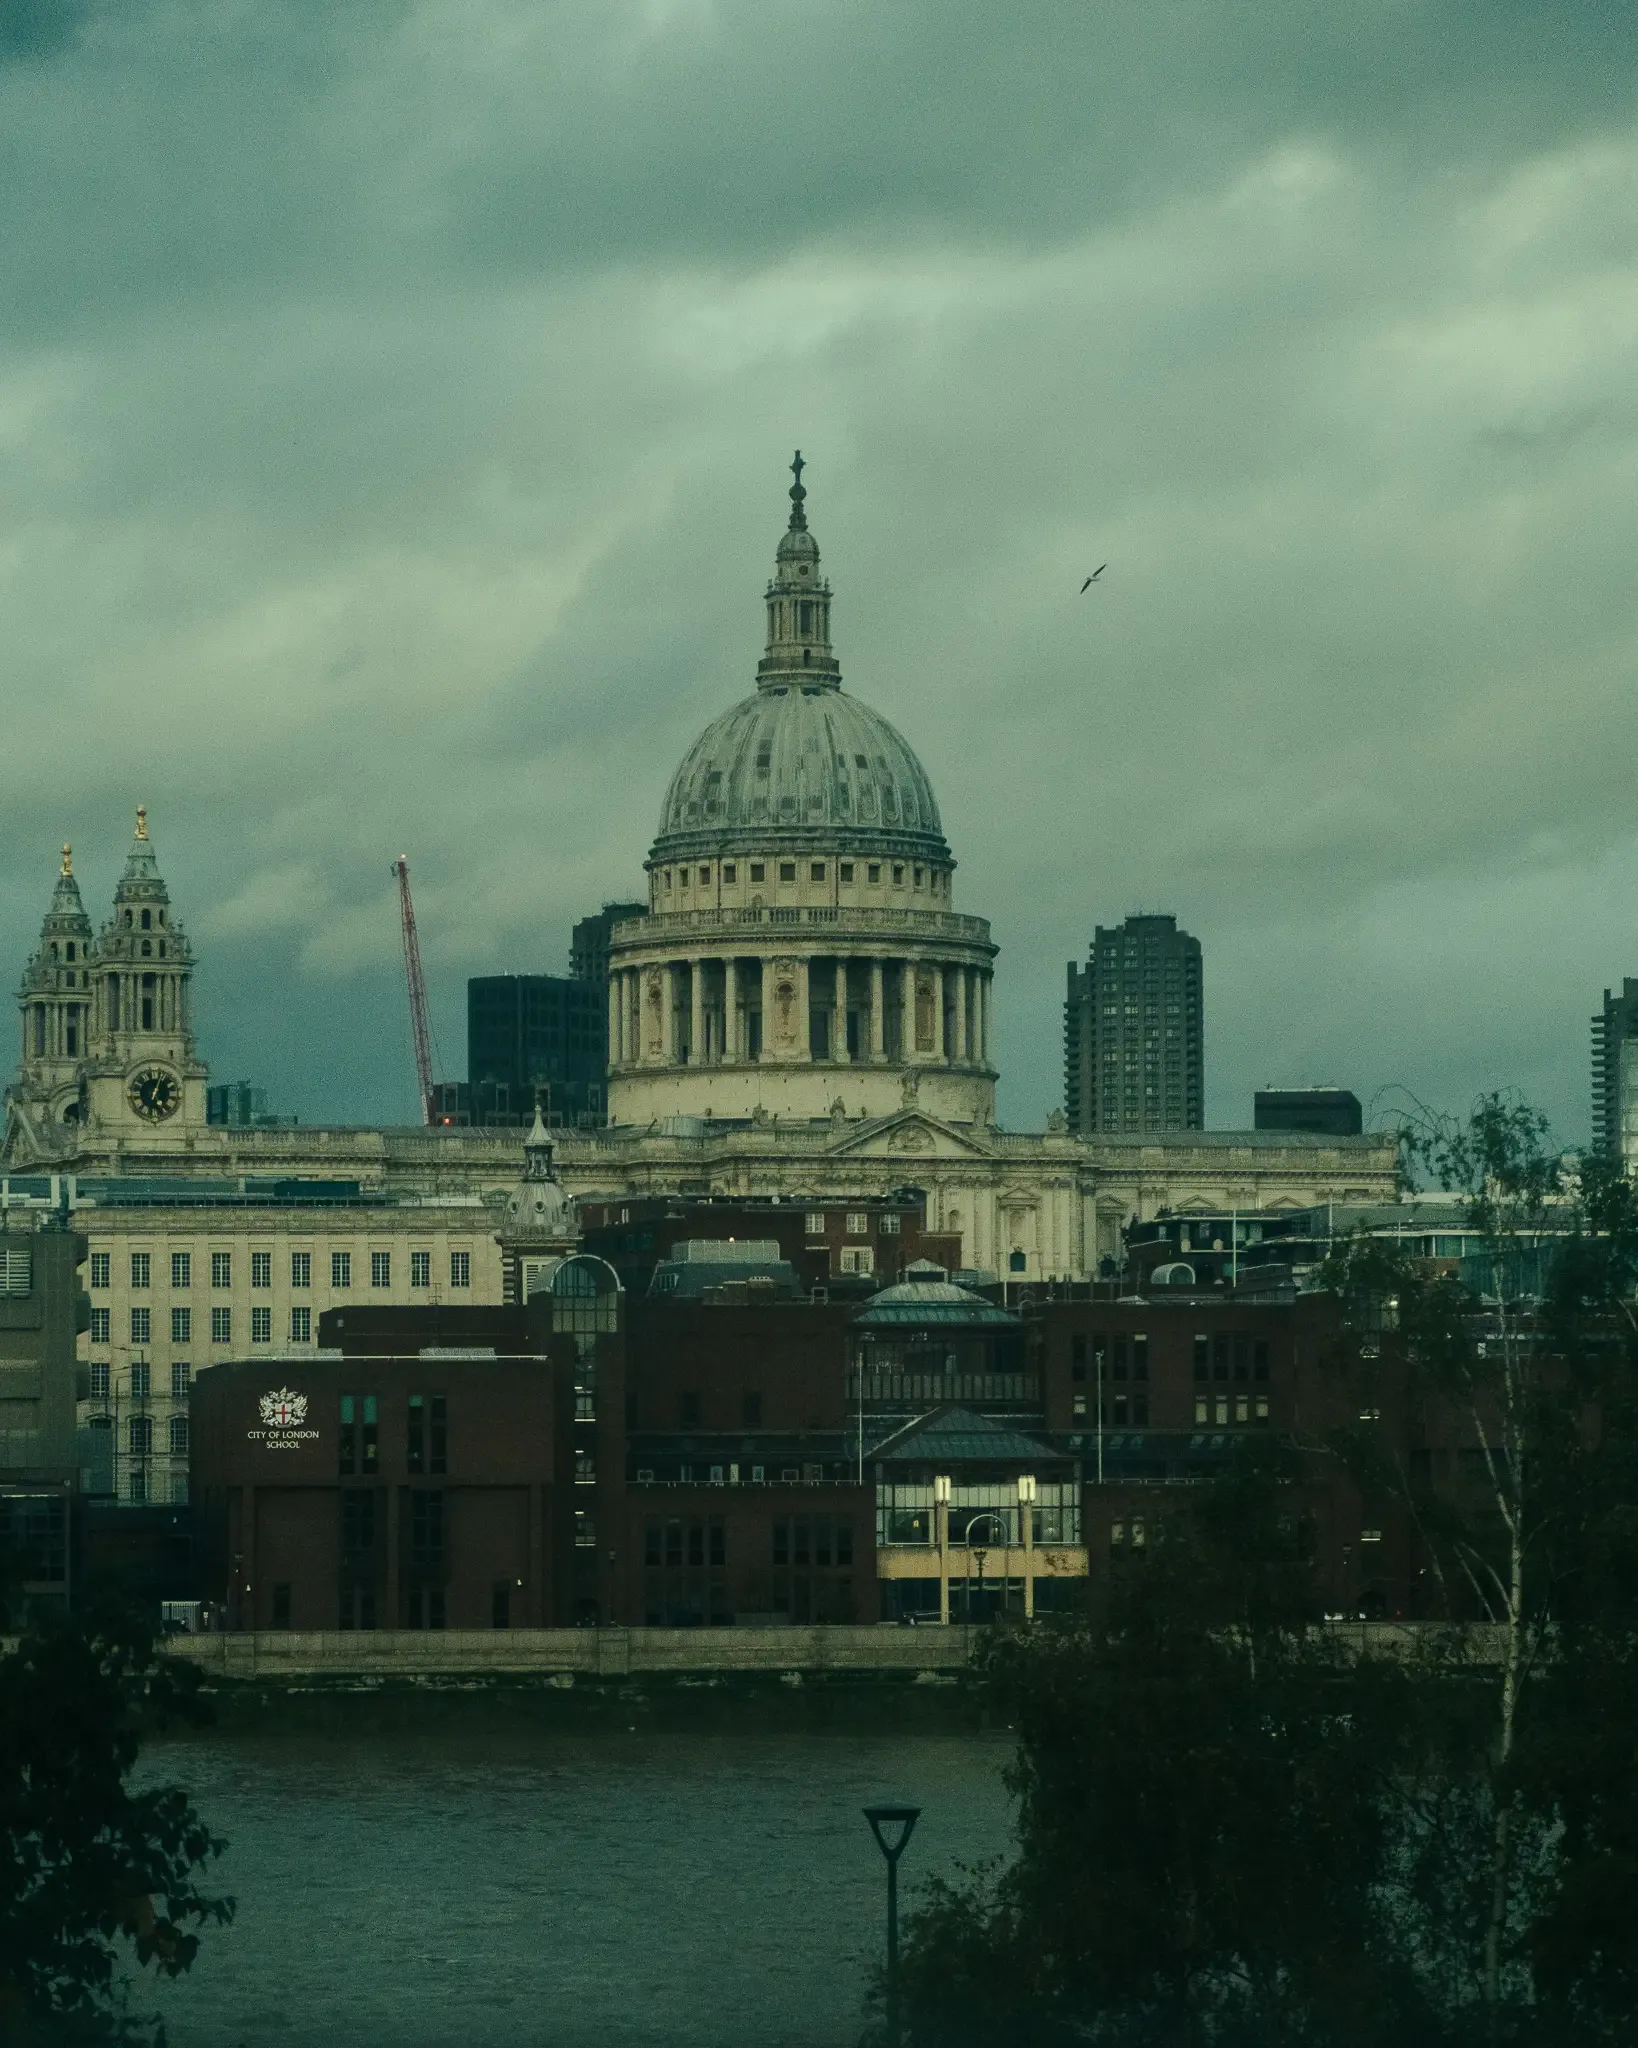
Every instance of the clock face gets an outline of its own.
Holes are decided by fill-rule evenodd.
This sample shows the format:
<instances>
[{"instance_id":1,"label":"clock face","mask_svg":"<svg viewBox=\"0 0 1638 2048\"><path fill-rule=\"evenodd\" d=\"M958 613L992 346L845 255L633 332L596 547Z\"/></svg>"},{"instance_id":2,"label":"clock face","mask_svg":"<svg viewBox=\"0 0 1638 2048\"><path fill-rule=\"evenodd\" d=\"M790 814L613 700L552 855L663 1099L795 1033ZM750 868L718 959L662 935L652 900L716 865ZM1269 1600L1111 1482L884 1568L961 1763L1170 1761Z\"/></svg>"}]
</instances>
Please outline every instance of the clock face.
<instances>
[{"instance_id":1,"label":"clock face","mask_svg":"<svg viewBox=\"0 0 1638 2048\"><path fill-rule=\"evenodd\" d=\"M135 1112L146 1120L157 1123L173 1115L181 1105L181 1089L175 1077L163 1068L147 1067L134 1074L129 1081L127 1091L128 1099Z\"/></svg>"}]
</instances>

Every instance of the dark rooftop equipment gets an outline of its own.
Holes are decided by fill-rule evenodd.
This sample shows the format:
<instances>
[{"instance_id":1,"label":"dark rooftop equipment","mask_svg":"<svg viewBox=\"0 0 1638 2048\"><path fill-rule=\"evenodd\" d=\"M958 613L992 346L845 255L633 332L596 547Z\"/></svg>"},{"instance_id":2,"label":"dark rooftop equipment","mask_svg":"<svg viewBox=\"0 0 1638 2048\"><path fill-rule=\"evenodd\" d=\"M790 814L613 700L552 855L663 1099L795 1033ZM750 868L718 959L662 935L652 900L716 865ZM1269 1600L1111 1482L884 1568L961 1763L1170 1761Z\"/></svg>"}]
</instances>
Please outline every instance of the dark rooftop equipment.
<instances>
[{"instance_id":1,"label":"dark rooftop equipment","mask_svg":"<svg viewBox=\"0 0 1638 2048\"><path fill-rule=\"evenodd\" d=\"M1336 1136L1357 1136L1363 1133L1363 1111L1358 1098L1350 1089L1321 1087L1304 1089L1269 1089L1256 1091L1254 1098L1254 1128L1259 1131L1302 1132Z\"/></svg>"}]
</instances>

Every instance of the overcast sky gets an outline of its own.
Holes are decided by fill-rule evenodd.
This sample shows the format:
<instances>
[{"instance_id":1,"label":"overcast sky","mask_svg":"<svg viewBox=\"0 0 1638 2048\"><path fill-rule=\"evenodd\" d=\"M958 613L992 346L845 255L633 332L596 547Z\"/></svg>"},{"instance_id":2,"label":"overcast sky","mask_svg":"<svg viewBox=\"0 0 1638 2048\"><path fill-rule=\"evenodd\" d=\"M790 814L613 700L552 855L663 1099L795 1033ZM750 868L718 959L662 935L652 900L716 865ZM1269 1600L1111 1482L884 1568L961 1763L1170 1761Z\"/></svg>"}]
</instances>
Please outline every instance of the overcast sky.
<instances>
[{"instance_id":1,"label":"overcast sky","mask_svg":"<svg viewBox=\"0 0 1638 2048\"><path fill-rule=\"evenodd\" d=\"M143 800L174 901L196 944L202 1046L217 1078L251 1077L305 1119L409 1118L415 1097L389 860L409 853L444 1072L464 1072L466 975L564 969L573 918L633 892L671 770L698 729L751 687L791 448L802 445L846 683L900 726L928 765L958 862L956 905L994 921L1004 1121L1036 1127L1061 1095L1063 964L1130 909L1172 910L1205 947L1208 1123L1244 1125L1261 1083L1403 1087L1447 1108L1511 1084L1547 1108L1566 1143L1587 1136L1589 1013L1638 961L1638 382L1638 10L1626 0L987 0L0 0L0 964L23 965L66 837L100 921Z\"/></svg>"}]
</instances>

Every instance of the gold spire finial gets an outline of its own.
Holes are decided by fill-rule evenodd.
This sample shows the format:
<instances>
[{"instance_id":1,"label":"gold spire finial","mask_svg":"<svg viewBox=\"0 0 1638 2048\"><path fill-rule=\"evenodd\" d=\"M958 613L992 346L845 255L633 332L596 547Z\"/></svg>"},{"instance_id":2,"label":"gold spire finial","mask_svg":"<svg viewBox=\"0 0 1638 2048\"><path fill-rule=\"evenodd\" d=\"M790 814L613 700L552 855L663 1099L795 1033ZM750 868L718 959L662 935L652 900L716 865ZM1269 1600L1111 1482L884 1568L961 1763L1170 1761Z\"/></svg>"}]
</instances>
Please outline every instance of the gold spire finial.
<instances>
[{"instance_id":1,"label":"gold spire finial","mask_svg":"<svg viewBox=\"0 0 1638 2048\"><path fill-rule=\"evenodd\" d=\"M61 874L66 877L71 877L73 872L72 863L72 848L70 843L66 842L62 845L61 864Z\"/></svg>"},{"instance_id":2,"label":"gold spire finial","mask_svg":"<svg viewBox=\"0 0 1638 2048\"><path fill-rule=\"evenodd\" d=\"M145 805L138 805L136 812L136 827L135 836L138 841L146 841L148 837L147 826L147 809Z\"/></svg>"}]
</instances>

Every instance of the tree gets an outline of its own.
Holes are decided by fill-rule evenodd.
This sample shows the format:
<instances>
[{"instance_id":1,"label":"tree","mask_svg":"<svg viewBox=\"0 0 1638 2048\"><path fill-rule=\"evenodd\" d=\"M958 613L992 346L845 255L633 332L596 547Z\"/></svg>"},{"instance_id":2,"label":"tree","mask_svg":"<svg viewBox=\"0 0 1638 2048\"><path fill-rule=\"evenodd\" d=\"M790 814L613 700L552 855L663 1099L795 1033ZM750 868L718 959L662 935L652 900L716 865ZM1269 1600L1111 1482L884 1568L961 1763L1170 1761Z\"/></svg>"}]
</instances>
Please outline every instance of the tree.
<instances>
[{"instance_id":1,"label":"tree","mask_svg":"<svg viewBox=\"0 0 1638 2048\"><path fill-rule=\"evenodd\" d=\"M194 1668L157 1656L152 1625L118 1605L93 1601L83 1615L37 1614L15 1649L0 1658L0 2038L22 2042L164 2038L157 2022L134 2020L126 2010L119 1970L126 1956L169 1976L188 1970L198 1949L197 1927L231 1919L234 1901L202 1892L195 1875L224 1849L178 1787L133 1791L128 1782L144 1730L178 1720L198 1722L206 1716Z\"/></svg>"},{"instance_id":2,"label":"tree","mask_svg":"<svg viewBox=\"0 0 1638 2048\"><path fill-rule=\"evenodd\" d=\"M1054 2041L1191 2048L1203 2043L1364 2045L1420 2013L1414 1978L1382 1918L1375 1898L1392 1850L1387 1783L1404 1762L1409 1686L1397 1663L1350 1659L1323 1628L1297 1474L1290 1461L1265 1448L1177 1512L1110 1582L1085 1620L996 1635L984 1668L1019 1735L1010 1784L1019 1802L1019 1855L1005 1870L934 1888L909 1923L903 1984L917 2047Z\"/></svg>"},{"instance_id":3,"label":"tree","mask_svg":"<svg viewBox=\"0 0 1638 2048\"><path fill-rule=\"evenodd\" d=\"M1413 1521L1449 1632L1427 1657L1430 1742L1440 1759L1407 1797L1417 1896L1438 1927L1429 1947L1443 1959L1447 2014L1476 1998L1487 2041L1541 2025L1547 1998L1562 2028L1584 2019L1591 1955L1572 1930L1587 1927L1596 1812L1608 1813L1609 1772L1595 1796L1590 1762L1611 1730L1591 1674L1608 1700L1623 1674L1630 1693L1635 1617L1631 1595L1634 1411L1638 1210L1620 1167L1593 1161L1576 1170L1548 1145L1546 1120L1520 1102L1491 1094L1463 1121L1422 1114L1404 1133L1409 1160L1461 1201L1471 1246L1457 1271L1412 1255L1396 1241L1361 1236L1338 1247L1322 1276L1342 1296L1360 1382L1421 1430L1421 1471L1368 1430L1339 1431L1333 1446L1368 1490L1394 1497ZM1578 1819L1565 1803L1579 1785Z\"/></svg>"}]
</instances>

